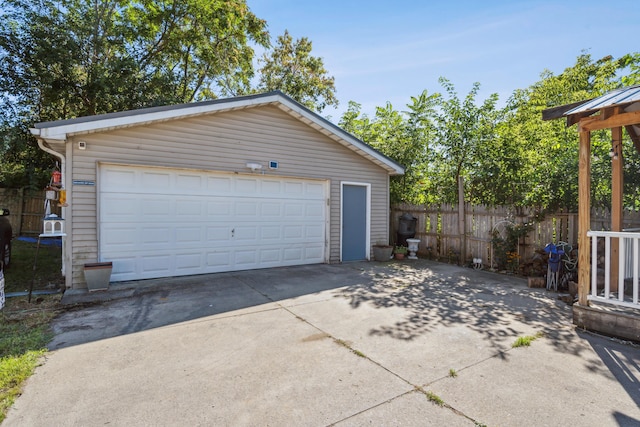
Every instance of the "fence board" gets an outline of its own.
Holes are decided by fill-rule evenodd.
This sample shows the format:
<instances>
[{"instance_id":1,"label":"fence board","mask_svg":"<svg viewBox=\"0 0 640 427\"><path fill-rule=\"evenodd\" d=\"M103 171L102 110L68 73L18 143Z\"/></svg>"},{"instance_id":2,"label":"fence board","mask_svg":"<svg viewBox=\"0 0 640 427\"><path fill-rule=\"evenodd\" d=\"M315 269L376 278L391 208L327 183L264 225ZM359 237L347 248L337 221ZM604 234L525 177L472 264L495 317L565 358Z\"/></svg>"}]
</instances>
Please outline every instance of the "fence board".
<instances>
[{"instance_id":1,"label":"fence board","mask_svg":"<svg viewBox=\"0 0 640 427\"><path fill-rule=\"evenodd\" d=\"M39 235L42 231L42 220L44 216L45 210L44 204L45 200L45 191L27 191L23 189L14 189L0 188L0 208L6 208L10 210L9 220L12 226L14 236L29 235ZM61 215L61 209L53 203L51 205L51 213Z\"/></svg>"},{"instance_id":2,"label":"fence board","mask_svg":"<svg viewBox=\"0 0 640 427\"><path fill-rule=\"evenodd\" d=\"M465 204L466 242L467 260L460 261L470 262L472 258L482 258L486 266L490 264L492 232L494 228L500 221L509 220L515 224L532 223L534 228L520 242L518 250L522 261L531 258L535 252L549 243L567 242L577 249L578 225L578 213L563 212L548 213L541 220L536 218L536 211L532 208L516 209L505 206L492 207ZM451 253L460 254L462 241L458 227L458 206L450 204L417 206L408 204L399 204L391 206L391 241L395 243L399 217L408 212L418 219L416 237L420 240L419 255L445 260L451 259ZM593 208L591 212L591 230L610 230L611 212L605 208ZM624 228L640 228L640 211L624 210Z\"/></svg>"}]
</instances>

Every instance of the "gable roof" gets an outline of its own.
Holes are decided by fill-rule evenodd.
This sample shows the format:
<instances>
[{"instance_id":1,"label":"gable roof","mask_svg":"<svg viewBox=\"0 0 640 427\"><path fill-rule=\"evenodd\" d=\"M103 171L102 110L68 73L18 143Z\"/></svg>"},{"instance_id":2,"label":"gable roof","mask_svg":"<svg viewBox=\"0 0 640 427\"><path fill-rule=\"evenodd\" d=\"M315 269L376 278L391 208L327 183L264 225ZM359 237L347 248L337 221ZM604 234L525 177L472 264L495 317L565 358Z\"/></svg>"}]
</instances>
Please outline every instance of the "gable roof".
<instances>
[{"instance_id":1,"label":"gable roof","mask_svg":"<svg viewBox=\"0 0 640 427\"><path fill-rule=\"evenodd\" d=\"M384 169L391 175L404 174L404 167L367 144L279 91L274 92L230 98L175 105L146 108L56 121L36 123L30 132L39 139L53 143L64 143L71 136L105 131L122 128L203 115L269 105L275 106L330 138L373 162Z\"/></svg>"}]
</instances>

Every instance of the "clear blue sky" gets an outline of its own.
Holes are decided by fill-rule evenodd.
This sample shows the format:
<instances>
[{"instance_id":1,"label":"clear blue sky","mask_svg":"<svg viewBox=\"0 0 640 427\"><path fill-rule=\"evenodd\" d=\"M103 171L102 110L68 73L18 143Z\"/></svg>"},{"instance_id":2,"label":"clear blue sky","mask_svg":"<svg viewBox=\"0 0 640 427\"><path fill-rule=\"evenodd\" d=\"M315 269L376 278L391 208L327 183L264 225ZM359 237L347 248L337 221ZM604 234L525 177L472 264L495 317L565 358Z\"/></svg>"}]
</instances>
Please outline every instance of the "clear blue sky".
<instances>
[{"instance_id":1,"label":"clear blue sky","mask_svg":"<svg viewBox=\"0 0 640 427\"><path fill-rule=\"evenodd\" d=\"M544 0L540 1L442 0L247 0L249 7L259 17L266 20L273 40L287 29L294 39L308 37L313 43L313 55L322 57L329 74L334 76L340 105L337 109L327 108L322 114L337 122L351 100L361 103L363 112L372 115L376 107L390 102L401 111L411 98L426 89L429 93L443 92L437 78L444 76L454 84L460 98L464 98L476 81L482 85L477 100L482 101L492 93L498 93L502 106L515 89L525 88L540 80L540 74L546 69L556 74L573 65L582 51L587 51L595 59L610 55L616 58L627 53L640 52L640 0Z\"/></svg>"}]
</instances>

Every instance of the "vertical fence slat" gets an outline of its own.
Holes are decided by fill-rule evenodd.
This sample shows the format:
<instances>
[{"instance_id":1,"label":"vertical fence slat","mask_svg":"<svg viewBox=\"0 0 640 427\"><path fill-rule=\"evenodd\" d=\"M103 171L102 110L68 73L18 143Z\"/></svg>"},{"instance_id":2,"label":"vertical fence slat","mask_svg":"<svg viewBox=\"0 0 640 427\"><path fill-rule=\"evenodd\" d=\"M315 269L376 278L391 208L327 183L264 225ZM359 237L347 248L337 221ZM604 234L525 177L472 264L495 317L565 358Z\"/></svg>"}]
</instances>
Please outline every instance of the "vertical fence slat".
<instances>
[{"instance_id":1,"label":"vertical fence slat","mask_svg":"<svg viewBox=\"0 0 640 427\"><path fill-rule=\"evenodd\" d=\"M467 204L465 208L466 238L466 245L467 260L460 260L465 263L473 258L482 258L485 265L490 263L492 229L500 221L509 218L518 224L533 222L533 230L521 241L520 252L522 260L533 257L535 253L549 243L565 242L577 249L577 214L563 211L546 214L542 220L535 219L536 211L532 208L525 208L518 210L518 215L514 215L514 208L507 206L492 207ZM419 254L445 260L449 258L452 252L459 254L463 253L461 246L462 242L458 228L458 206L453 204L427 205L396 204L391 207L391 241L395 242L399 216L407 212L418 218L417 238L421 240ZM610 211L605 208L593 208L591 214L591 230L610 230ZM624 211L624 228L640 228L640 211Z\"/></svg>"},{"instance_id":2,"label":"vertical fence slat","mask_svg":"<svg viewBox=\"0 0 640 427\"><path fill-rule=\"evenodd\" d=\"M0 188L0 208L6 208L10 210L10 214L8 218L12 226L14 236L27 235L39 235L42 231L42 220L44 213L45 191L26 191L22 189L14 189ZM51 213L61 215L61 209L53 203L51 205Z\"/></svg>"}]
</instances>

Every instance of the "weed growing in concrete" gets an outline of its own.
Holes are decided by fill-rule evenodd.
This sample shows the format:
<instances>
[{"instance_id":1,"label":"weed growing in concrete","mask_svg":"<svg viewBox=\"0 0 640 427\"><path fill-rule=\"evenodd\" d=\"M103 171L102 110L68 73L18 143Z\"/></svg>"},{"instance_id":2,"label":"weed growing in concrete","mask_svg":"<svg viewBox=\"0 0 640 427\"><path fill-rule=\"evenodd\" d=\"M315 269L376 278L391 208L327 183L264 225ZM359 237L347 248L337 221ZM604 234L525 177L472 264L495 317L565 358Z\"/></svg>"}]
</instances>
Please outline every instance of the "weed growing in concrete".
<instances>
[{"instance_id":1,"label":"weed growing in concrete","mask_svg":"<svg viewBox=\"0 0 640 427\"><path fill-rule=\"evenodd\" d=\"M339 339L334 339L335 342L340 345L348 349L353 353L358 356L366 359L366 355L360 351L352 348L348 343L343 340Z\"/></svg>"},{"instance_id":2,"label":"weed growing in concrete","mask_svg":"<svg viewBox=\"0 0 640 427\"><path fill-rule=\"evenodd\" d=\"M444 406L444 401L438 396L434 393L430 391L427 391L426 394L427 399L432 402L438 405L439 406Z\"/></svg>"},{"instance_id":3,"label":"weed growing in concrete","mask_svg":"<svg viewBox=\"0 0 640 427\"><path fill-rule=\"evenodd\" d=\"M512 348L524 347L525 346L530 346L531 342L532 342L538 338L544 337L544 333L540 332L539 332L534 336L528 336L518 337L514 343L512 344Z\"/></svg>"},{"instance_id":4,"label":"weed growing in concrete","mask_svg":"<svg viewBox=\"0 0 640 427\"><path fill-rule=\"evenodd\" d=\"M456 370L452 368L449 371L449 376L453 378L457 377L458 375Z\"/></svg>"}]
</instances>

